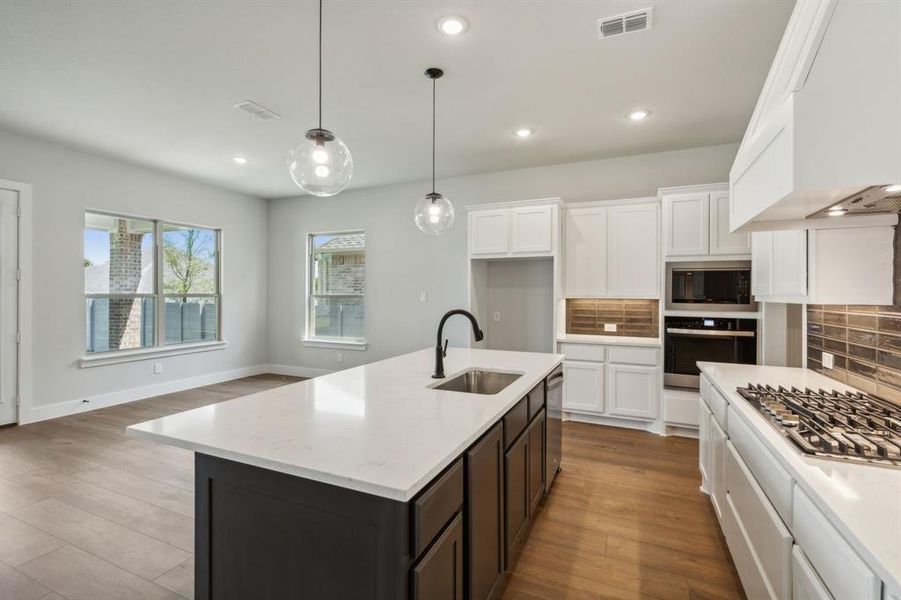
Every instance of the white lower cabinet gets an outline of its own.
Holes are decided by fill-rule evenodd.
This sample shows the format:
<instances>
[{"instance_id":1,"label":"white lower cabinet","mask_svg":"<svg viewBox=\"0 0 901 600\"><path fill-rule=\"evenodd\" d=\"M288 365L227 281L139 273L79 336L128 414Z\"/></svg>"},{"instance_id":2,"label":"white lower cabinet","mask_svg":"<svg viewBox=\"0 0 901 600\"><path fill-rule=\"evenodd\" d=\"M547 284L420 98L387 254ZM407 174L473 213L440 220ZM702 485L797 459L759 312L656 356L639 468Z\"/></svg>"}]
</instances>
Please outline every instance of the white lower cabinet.
<instances>
[{"instance_id":1,"label":"white lower cabinet","mask_svg":"<svg viewBox=\"0 0 901 600\"><path fill-rule=\"evenodd\" d=\"M601 363L571 360L566 360L563 367L564 375L564 386L563 409L567 411L583 412L597 414L604 413L604 365Z\"/></svg>"},{"instance_id":2,"label":"white lower cabinet","mask_svg":"<svg viewBox=\"0 0 901 600\"><path fill-rule=\"evenodd\" d=\"M660 380L658 368L645 366L617 364L607 364L607 396L609 404L609 414L617 416L652 420L657 418L660 402Z\"/></svg>"},{"instance_id":3,"label":"white lower cabinet","mask_svg":"<svg viewBox=\"0 0 901 600\"><path fill-rule=\"evenodd\" d=\"M708 472L710 468L710 423L712 418L712 414L702 397L699 401L699 468L701 476L701 486L702 490L709 494L710 489Z\"/></svg>"},{"instance_id":4,"label":"white lower cabinet","mask_svg":"<svg viewBox=\"0 0 901 600\"><path fill-rule=\"evenodd\" d=\"M792 551L792 600L833 600L832 596L808 560L799 546L795 545Z\"/></svg>"},{"instance_id":5,"label":"white lower cabinet","mask_svg":"<svg viewBox=\"0 0 901 600\"><path fill-rule=\"evenodd\" d=\"M716 419L712 415L709 430L710 434L709 451L710 467L708 488L714 508L718 517L722 518L722 512L725 502L726 489L725 480L725 459L727 439L726 433L720 426Z\"/></svg>"}]
</instances>

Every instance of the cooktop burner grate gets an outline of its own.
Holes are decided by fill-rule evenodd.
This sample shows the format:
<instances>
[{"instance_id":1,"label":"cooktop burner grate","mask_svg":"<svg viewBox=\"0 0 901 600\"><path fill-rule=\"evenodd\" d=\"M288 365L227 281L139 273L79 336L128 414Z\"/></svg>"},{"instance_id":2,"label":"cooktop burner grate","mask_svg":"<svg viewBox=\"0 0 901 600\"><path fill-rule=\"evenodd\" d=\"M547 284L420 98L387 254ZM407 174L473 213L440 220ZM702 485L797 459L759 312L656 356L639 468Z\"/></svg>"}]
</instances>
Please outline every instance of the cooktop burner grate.
<instances>
[{"instance_id":1,"label":"cooktop burner grate","mask_svg":"<svg viewBox=\"0 0 901 600\"><path fill-rule=\"evenodd\" d=\"M881 398L859 392L846 392L778 387L756 384L737 388L737 392L765 415L773 427L790 440L804 453L822 457L863 462L886 466L901 467L901 407Z\"/></svg>"}]
</instances>

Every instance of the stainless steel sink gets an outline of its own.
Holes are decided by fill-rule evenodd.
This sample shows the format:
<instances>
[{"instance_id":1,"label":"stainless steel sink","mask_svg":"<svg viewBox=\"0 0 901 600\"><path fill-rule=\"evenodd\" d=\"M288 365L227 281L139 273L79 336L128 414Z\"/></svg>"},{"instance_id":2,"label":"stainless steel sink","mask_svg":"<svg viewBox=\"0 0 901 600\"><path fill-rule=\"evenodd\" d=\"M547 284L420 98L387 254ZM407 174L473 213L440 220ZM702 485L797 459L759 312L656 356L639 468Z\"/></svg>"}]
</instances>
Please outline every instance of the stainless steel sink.
<instances>
[{"instance_id":1,"label":"stainless steel sink","mask_svg":"<svg viewBox=\"0 0 901 600\"><path fill-rule=\"evenodd\" d=\"M492 395L498 393L522 376L522 374L505 372L489 371L471 369L441 383L428 386L434 389L477 394Z\"/></svg>"}]
</instances>

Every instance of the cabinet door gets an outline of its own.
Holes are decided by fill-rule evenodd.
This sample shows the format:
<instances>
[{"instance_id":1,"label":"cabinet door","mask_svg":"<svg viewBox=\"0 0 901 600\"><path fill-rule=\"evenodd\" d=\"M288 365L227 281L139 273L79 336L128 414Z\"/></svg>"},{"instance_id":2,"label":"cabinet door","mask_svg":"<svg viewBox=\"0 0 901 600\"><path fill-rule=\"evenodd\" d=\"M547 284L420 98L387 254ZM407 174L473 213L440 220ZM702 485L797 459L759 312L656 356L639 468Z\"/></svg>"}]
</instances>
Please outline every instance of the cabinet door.
<instances>
[{"instance_id":1,"label":"cabinet door","mask_svg":"<svg viewBox=\"0 0 901 600\"><path fill-rule=\"evenodd\" d=\"M601 297L607 295L607 207L592 207L590 208L570 208L565 211L564 234L564 295L568 297Z\"/></svg>"},{"instance_id":2,"label":"cabinet door","mask_svg":"<svg viewBox=\"0 0 901 600\"><path fill-rule=\"evenodd\" d=\"M752 286L752 295L756 297L759 296L767 296L772 294L772 252L773 232L754 232L751 234L752 260L751 270Z\"/></svg>"},{"instance_id":3,"label":"cabinet door","mask_svg":"<svg viewBox=\"0 0 901 600\"><path fill-rule=\"evenodd\" d=\"M730 233L730 198L728 190L710 193L710 254L717 255L747 255L751 253L750 233Z\"/></svg>"},{"instance_id":4,"label":"cabinet door","mask_svg":"<svg viewBox=\"0 0 901 600\"><path fill-rule=\"evenodd\" d=\"M709 251L709 193L698 193L676 194L663 196L664 222L664 235L666 242L666 256L689 256L706 255Z\"/></svg>"},{"instance_id":5,"label":"cabinet door","mask_svg":"<svg viewBox=\"0 0 901 600\"><path fill-rule=\"evenodd\" d=\"M702 480L701 483L702 490L709 494L710 493L709 462L710 433L710 421L713 415L702 398L699 402L699 468Z\"/></svg>"},{"instance_id":6,"label":"cabinet door","mask_svg":"<svg viewBox=\"0 0 901 600\"><path fill-rule=\"evenodd\" d=\"M710 441L708 450L710 460L708 476L708 487L717 516L721 519L724 506L726 490L725 483L725 472L724 468L726 447L726 434L719 425L715 418L711 418L709 427Z\"/></svg>"},{"instance_id":7,"label":"cabinet door","mask_svg":"<svg viewBox=\"0 0 901 600\"><path fill-rule=\"evenodd\" d=\"M499 422L473 447L466 454L466 504L467 558L469 571L468 596L471 600L486 600L492 597L502 581L504 573L504 468L503 423Z\"/></svg>"},{"instance_id":8,"label":"cabinet door","mask_svg":"<svg viewBox=\"0 0 901 600\"><path fill-rule=\"evenodd\" d=\"M510 215L509 209L477 211L469 213L469 253L474 256L496 254L508 254L510 247L510 227L509 223Z\"/></svg>"},{"instance_id":9,"label":"cabinet door","mask_svg":"<svg viewBox=\"0 0 901 600\"><path fill-rule=\"evenodd\" d=\"M563 406L565 411L600 413L604 411L604 391L603 387L604 365L600 363L581 361L572 361L566 360L564 364L564 383Z\"/></svg>"},{"instance_id":10,"label":"cabinet door","mask_svg":"<svg viewBox=\"0 0 901 600\"><path fill-rule=\"evenodd\" d=\"M607 364L607 396L609 404L609 414L619 416L641 419L655 419L659 413L660 398L659 394L660 384L658 367L614 364Z\"/></svg>"},{"instance_id":11,"label":"cabinet door","mask_svg":"<svg viewBox=\"0 0 901 600\"><path fill-rule=\"evenodd\" d=\"M773 231L772 258L772 294L778 296L805 296L807 292L807 234L806 230Z\"/></svg>"},{"instance_id":12,"label":"cabinet door","mask_svg":"<svg viewBox=\"0 0 901 600\"><path fill-rule=\"evenodd\" d=\"M527 433L520 436L505 454L504 474L505 478L505 529L506 543L504 555L506 569L512 567L512 552L519 541L527 525L530 503L528 490L529 462L528 458L529 442L529 435Z\"/></svg>"},{"instance_id":13,"label":"cabinet door","mask_svg":"<svg viewBox=\"0 0 901 600\"><path fill-rule=\"evenodd\" d=\"M795 545L792 550L792 600L832 600L832 596L798 545ZM887 599L891 597L886 595Z\"/></svg>"},{"instance_id":14,"label":"cabinet door","mask_svg":"<svg viewBox=\"0 0 901 600\"><path fill-rule=\"evenodd\" d=\"M458 514L447 527L432 547L413 569L413 600L460 600L464 597L463 588L463 526L462 515Z\"/></svg>"},{"instance_id":15,"label":"cabinet door","mask_svg":"<svg viewBox=\"0 0 901 600\"><path fill-rule=\"evenodd\" d=\"M538 416L531 423L528 430L528 447L529 473L528 482L529 504L529 517L533 515L543 495L545 488L545 465L544 461L545 451L545 438L546 414L543 409Z\"/></svg>"},{"instance_id":16,"label":"cabinet door","mask_svg":"<svg viewBox=\"0 0 901 600\"><path fill-rule=\"evenodd\" d=\"M608 292L610 296L624 298L659 298L659 279L658 208L656 204L646 204L635 206L618 206L609 208L607 237L608 249Z\"/></svg>"},{"instance_id":17,"label":"cabinet door","mask_svg":"<svg viewBox=\"0 0 901 600\"><path fill-rule=\"evenodd\" d=\"M553 206L536 206L530 207L516 208L512 210L512 241L511 252L516 253L535 253L548 254L552 252L553 234Z\"/></svg>"}]
</instances>

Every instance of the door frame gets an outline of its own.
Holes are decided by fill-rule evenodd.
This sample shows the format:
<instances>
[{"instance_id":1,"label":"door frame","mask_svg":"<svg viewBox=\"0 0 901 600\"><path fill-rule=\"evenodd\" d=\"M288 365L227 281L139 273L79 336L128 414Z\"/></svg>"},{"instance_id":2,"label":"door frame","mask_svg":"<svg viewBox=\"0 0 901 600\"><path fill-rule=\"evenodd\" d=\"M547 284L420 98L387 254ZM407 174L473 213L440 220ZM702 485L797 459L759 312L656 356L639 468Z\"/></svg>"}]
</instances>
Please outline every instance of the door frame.
<instances>
[{"instance_id":1,"label":"door frame","mask_svg":"<svg viewBox=\"0 0 901 600\"><path fill-rule=\"evenodd\" d=\"M32 322L33 316L32 289L33 285L32 266L32 186L26 183L0 178L0 188L18 192L17 266L19 273L17 300L18 331L20 338L17 347L17 389L18 401L16 421L19 425L31 422L32 402Z\"/></svg>"}]
</instances>

